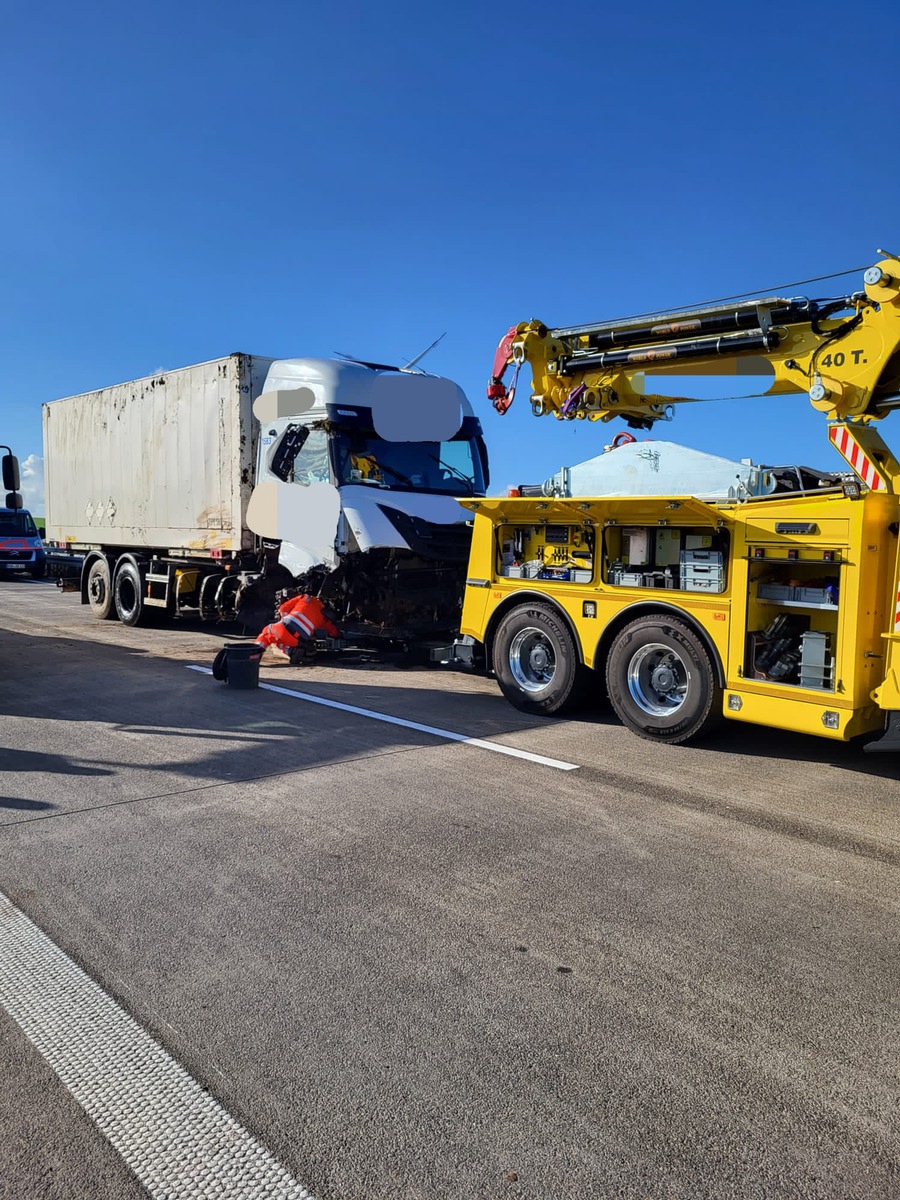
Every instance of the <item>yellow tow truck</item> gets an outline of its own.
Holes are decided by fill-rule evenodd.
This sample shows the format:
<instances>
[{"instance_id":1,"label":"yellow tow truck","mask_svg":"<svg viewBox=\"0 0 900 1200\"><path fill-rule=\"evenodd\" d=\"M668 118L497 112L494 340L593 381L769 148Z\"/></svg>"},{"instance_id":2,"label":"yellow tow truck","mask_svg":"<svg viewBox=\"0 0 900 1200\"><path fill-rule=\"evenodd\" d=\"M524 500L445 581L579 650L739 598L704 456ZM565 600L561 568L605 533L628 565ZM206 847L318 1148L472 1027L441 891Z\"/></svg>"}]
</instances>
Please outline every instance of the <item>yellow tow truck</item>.
<instances>
[{"instance_id":1,"label":"yellow tow truck","mask_svg":"<svg viewBox=\"0 0 900 1200\"><path fill-rule=\"evenodd\" d=\"M767 394L804 393L827 422L828 438L851 467L836 486L713 501L682 495L611 497L499 497L462 500L475 516L461 631L481 651L508 701L527 713L562 714L588 690L605 688L616 714L635 734L654 741L680 743L701 737L723 718L842 740L884 731L867 749L900 750L900 465L874 427L900 403L900 258L879 250L881 260L865 272L862 290L827 300L763 297L552 330L536 320L512 327L498 348L488 394L498 412L507 411L515 391L503 381L508 367L532 369L532 412L565 420L625 420L632 428L650 428L688 398L653 394L656 375L768 375Z\"/></svg>"}]
</instances>

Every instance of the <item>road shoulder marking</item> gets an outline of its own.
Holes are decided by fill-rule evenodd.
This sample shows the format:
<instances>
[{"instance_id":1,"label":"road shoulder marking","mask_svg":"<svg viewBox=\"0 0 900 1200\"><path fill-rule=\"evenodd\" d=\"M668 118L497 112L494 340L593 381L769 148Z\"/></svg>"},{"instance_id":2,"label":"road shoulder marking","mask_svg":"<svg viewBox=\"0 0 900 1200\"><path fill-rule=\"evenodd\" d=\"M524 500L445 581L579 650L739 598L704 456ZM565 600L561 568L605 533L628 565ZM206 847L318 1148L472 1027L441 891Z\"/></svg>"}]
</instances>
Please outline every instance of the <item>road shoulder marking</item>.
<instances>
[{"instance_id":1,"label":"road shoulder marking","mask_svg":"<svg viewBox=\"0 0 900 1200\"><path fill-rule=\"evenodd\" d=\"M213 1196L227 1200L312 1200L309 1192L120 1006L2 893L0 893L0 1003L118 1153L154 1200L197 1200Z\"/></svg>"}]
</instances>

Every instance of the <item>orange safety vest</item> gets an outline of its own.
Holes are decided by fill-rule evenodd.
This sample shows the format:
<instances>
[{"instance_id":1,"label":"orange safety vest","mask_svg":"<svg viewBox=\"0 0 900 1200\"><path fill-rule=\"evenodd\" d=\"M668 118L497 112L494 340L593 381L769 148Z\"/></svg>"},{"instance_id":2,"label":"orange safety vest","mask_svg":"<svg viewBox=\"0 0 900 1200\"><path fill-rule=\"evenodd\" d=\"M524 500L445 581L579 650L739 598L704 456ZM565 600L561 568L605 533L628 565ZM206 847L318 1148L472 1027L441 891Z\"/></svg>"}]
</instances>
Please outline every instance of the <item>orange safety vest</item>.
<instances>
[{"instance_id":1,"label":"orange safety vest","mask_svg":"<svg viewBox=\"0 0 900 1200\"><path fill-rule=\"evenodd\" d=\"M308 595L300 595L284 602L278 609L283 619L266 627L256 640L258 644L265 646L273 644L293 649L301 640L310 640L314 638L317 629L322 629L331 637L338 638L341 632L325 614L323 604L318 598Z\"/></svg>"}]
</instances>

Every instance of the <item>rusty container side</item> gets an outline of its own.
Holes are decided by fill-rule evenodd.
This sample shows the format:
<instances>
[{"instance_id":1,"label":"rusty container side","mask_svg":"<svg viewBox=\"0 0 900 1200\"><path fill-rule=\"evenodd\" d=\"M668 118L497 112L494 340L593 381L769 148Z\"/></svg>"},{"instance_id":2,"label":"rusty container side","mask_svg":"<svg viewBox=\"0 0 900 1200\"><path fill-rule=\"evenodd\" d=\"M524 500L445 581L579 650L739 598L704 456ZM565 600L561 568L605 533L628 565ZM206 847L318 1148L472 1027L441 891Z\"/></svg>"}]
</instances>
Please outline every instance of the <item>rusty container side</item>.
<instances>
[{"instance_id":1,"label":"rusty container side","mask_svg":"<svg viewBox=\"0 0 900 1200\"><path fill-rule=\"evenodd\" d=\"M244 520L252 486L257 439L251 407L262 386L270 359L236 354L48 403L43 406L47 536L51 540L82 546L126 547L206 553L251 549L254 539Z\"/></svg>"}]
</instances>

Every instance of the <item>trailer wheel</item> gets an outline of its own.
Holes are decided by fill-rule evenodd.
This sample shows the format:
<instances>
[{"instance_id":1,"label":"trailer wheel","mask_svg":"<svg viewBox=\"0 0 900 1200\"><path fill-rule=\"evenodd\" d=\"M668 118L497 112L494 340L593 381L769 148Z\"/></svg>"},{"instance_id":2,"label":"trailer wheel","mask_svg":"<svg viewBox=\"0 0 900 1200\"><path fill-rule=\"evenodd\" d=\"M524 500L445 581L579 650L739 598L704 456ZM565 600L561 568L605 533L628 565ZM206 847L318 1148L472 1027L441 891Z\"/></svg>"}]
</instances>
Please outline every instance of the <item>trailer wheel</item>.
<instances>
[{"instance_id":1,"label":"trailer wheel","mask_svg":"<svg viewBox=\"0 0 900 1200\"><path fill-rule=\"evenodd\" d=\"M146 611L143 601L143 583L137 565L130 561L124 561L116 569L113 592L116 613L123 624L134 626L141 624L145 617Z\"/></svg>"},{"instance_id":2,"label":"trailer wheel","mask_svg":"<svg viewBox=\"0 0 900 1200\"><path fill-rule=\"evenodd\" d=\"M88 573L87 584L87 594L89 607L94 616L102 620L115 619L118 615L115 608L110 576L109 564L105 558L97 558L92 563Z\"/></svg>"},{"instance_id":3,"label":"trailer wheel","mask_svg":"<svg viewBox=\"0 0 900 1200\"><path fill-rule=\"evenodd\" d=\"M559 714L574 706L581 697L584 669L579 662L576 648L571 635L554 610L541 604L529 604L515 608L501 619L493 644L493 668L503 695L517 708L524 712L545 715Z\"/></svg>"},{"instance_id":4,"label":"trailer wheel","mask_svg":"<svg viewBox=\"0 0 900 1200\"><path fill-rule=\"evenodd\" d=\"M628 625L617 636L608 656L606 673L607 689L613 708L623 724L639 736L653 741L677 744L701 737L720 722L722 715L722 694L709 653L696 634L687 624L662 614L641 617Z\"/></svg>"}]
</instances>

